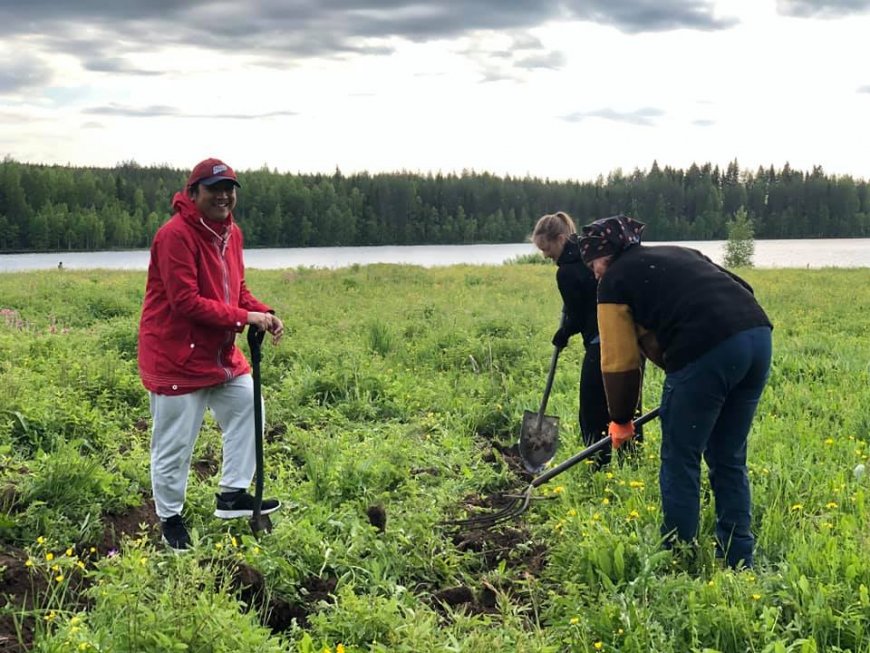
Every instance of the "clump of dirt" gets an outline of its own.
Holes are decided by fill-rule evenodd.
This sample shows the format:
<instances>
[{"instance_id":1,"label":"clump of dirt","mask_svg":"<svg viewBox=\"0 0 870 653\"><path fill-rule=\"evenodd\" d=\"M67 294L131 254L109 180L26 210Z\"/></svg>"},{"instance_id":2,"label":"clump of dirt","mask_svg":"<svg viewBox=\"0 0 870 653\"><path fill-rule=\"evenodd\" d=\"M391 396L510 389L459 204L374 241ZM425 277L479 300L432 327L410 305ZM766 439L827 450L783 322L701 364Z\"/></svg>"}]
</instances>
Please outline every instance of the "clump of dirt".
<instances>
[{"instance_id":1,"label":"clump of dirt","mask_svg":"<svg viewBox=\"0 0 870 653\"><path fill-rule=\"evenodd\" d=\"M504 446L498 443L493 443L493 448L501 454L503 462L506 464L510 471L514 473L518 478L525 482L530 482L534 479L534 475L528 472L524 466L519 452L517 442L509 446Z\"/></svg>"},{"instance_id":2,"label":"clump of dirt","mask_svg":"<svg viewBox=\"0 0 870 653\"><path fill-rule=\"evenodd\" d=\"M265 431L265 439L267 443L272 443L279 439L287 433L287 425L283 423L278 423L267 427Z\"/></svg>"},{"instance_id":3,"label":"clump of dirt","mask_svg":"<svg viewBox=\"0 0 870 653\"><path fill-rule=\"evenodd\" d=\"M238 564L231 570L230 581L233 588L245 604L259 613L263 623L276 633L289 630L294 622L301 627L308 627L308 616L317 610L317 605L322 601L331 602L338 579L331 576L324 578L312 576L305 580L299 590L297 601L291 602L267 591L265 579L257 569L245 564Z\"/></svg>"},{"instance_id":4,"label":"clump of dirt","mask_svg":"<svg viewBox=\"0 0 870 653\"><path fill-rule=\"evenodd\" d=\"M459 612L470 615L483 614L497 614L497 599L498 593L495 587L484 580L476 591L466 585L462 585L443 589L432 594L431 604L442 616L446 616L449 611Z\"/></svg>"},{"instance_id":5,"label":"clump of dirt","mask_svg":"<svg viewBox=\"0 0 870 653\"><path fill-rule=\"evenodd\" d=\"M502 527L498 529L480 529L458 532L453 535L453 543L459 551L467 551L478 553L485 569L494 569L504 561L508 568L522 569L524 573L535 576L539 574L546 562L546 549L542 543L532 541L528 530L524 527Z\"/></svg>"},{"instance_id":6,"label":"clump of dirt","mask_svg":"<svg viewBox=\"0 0 870 653\"><path fill-rule=\"evenodd\" d=\"M381 533L385 532L386 526L387 516L385 508L381 505L372 505L367 508L366 514L371 525L378 529Z\"/></svg>"},{"instance_id":7,"label":"clump of dirt","mask_svg":"<svg viewBox=\"0 0 870 653\"><path fill-rule=\"evenodd\" d=\"M118 549L124 536L134 536L141 533L150 540L155 541L159 539L160 535L159 521L152 503L149 499L139 506L119 514L108 514L103 516L104 529L100 541L93 544L101 555L113 549Z\"/></svg>"},{"instance_id":8,"label":"clump of dirt","mask_svg":"<svg viewBox=\"0 0 870 653\"><path fill-rule=\"evenodd\" d=\"M199 480L205 480L216 475L219 470L219 465L217 461L211 458L204 457L193 462L191 466L196 475Z\"/></svg>"}]
</instances>

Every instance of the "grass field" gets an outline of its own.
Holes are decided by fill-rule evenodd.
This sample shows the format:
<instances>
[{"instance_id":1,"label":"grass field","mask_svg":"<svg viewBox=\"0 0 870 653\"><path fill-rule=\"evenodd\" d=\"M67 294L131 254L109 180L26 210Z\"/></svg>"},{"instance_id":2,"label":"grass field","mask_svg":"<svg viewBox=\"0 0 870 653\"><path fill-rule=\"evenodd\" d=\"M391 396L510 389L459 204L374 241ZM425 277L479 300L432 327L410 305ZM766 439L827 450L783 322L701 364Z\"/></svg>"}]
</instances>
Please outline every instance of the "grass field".
<instances>
[{"instance_id":1,"label":"grass field","mask_svg":"<svg viewBox=\"0 0 870 653\"><path fill-rule=\"evenodd\" d=\"M211 517L220 463L220 434L209 418L196 446L185 513L197 540L193 555L173 556L160 547L150 498L148 402L136 370L136 330L144 287L144 273L57 271L0 275L0 594L0 651L227 651L463 651L785 652L870 651L870 509L867 505L870 426L870 287L867 270L743 270L775 324L773 371L749 441L754 527L758 543L755 570L723 571L712 557L713 505L705 500L698 555L663 552L659 543L658 424L648 426L646 447L633 461L597 472L581 464L540 488L538 501L524 518L495 532L453 532L438 525L496 493L527 484L511 453L525 409L535 410L540 402L560 307L551 266L518 264L493 267L366 266L339 270L248 271L248 286L284 318L288 334L279 346L264 345L267 492L285 502L271 533L255 541L244 519L228 524ZM548 412L562 418L560 460L581 449L576 412L581 343L573 340L560 361ZM653 369L645 381L645 409L656 406L662 375Z\"/></svg>"}]
</instances>

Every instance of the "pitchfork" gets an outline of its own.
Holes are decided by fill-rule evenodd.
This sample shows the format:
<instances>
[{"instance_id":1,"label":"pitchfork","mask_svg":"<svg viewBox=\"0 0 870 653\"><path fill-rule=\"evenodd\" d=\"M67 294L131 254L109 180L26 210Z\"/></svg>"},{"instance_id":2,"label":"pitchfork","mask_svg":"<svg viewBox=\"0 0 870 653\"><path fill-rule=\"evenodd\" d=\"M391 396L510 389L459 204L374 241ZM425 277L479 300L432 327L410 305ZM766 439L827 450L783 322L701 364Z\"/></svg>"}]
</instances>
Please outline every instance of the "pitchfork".
<instances>
[{"instance_id":1,"label":"pitchfork","mask_svg":"<svg viewBox=\"0 0 870 653\"><path fill-rule=\"evenodd\" d=\"M501 496L510 500L506 506L494 512L465 519L441 522L445 525L471 529L479 529L490 528L501 523L509 521L519 516L528 510L531 504L534 490L568 469L593 456L603 449L607 447L610 442L610 437L606 436L548 471L535 478L521 494L506 494ZM661 410L657 407L633 421L635 429L656 418Z\"/></svg>"}]
</instances>

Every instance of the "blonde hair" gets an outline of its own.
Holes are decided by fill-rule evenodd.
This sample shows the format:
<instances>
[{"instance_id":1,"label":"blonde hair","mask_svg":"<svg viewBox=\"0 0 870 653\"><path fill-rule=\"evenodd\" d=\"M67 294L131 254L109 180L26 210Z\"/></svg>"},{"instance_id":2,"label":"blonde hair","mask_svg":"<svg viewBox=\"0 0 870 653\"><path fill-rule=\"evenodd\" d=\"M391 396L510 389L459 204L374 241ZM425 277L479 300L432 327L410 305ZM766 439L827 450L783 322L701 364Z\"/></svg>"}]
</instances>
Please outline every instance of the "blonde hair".
<instances>
[{"instance_id":1,"label":"blonde hair","mask_svg":"<svg viewBox=\"0 0 870 653\"><path fill-rule=\"evenodd\" d=\"M563 235L567 236L576 233L576 227L570 216L566 212L559 211L554 214L548 214L541 217L536 224L532 234L532 240L533 242L540 238L550 241L556 240L559 236Z\"/></svg>"}]
</instances>

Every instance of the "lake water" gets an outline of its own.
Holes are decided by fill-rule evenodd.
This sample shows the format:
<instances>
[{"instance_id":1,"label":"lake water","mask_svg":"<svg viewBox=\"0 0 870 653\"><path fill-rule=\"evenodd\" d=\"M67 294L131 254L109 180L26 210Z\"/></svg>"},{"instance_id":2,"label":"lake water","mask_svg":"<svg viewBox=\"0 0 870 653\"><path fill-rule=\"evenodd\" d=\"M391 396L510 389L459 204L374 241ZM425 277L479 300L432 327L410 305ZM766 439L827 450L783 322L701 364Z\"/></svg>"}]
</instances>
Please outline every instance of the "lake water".
<instances>
[{"instance_id":1,"label":"lake water","mask_svg":"<svg viewBox=\"0 0 870 653\"><path fill-rule=\"evenodd\" d=\"M377 263L408 264L430 267L459 264L498 265L516 257L537 252L531 243L510 244L391 246L365 247L332 247L253 249L245 251L246 267L253 269L280 269L301 267L336 268ZM753 260L756 267L769 268L870 267L870 239L805 239L801 240L756 240ZM9 272L57 268L60 261L65 269L106 269L147 270L149 259L149 250L76 252L0 255L0 272ZM725 241L682 241L677 243L644 243L653 246L660 244L677 244L697 249L718 263L723 261Z\"/></svg>"}]
</instances>

